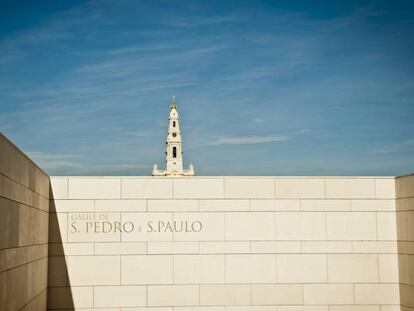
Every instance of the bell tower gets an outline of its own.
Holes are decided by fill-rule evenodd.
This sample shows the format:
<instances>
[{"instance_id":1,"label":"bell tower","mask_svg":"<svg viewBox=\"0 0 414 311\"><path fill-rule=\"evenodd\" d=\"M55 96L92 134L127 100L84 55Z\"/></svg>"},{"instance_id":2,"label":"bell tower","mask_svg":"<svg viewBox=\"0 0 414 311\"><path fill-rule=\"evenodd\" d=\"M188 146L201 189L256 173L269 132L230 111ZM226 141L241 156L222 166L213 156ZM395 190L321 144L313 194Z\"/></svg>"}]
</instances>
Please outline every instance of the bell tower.
<instances>
[{"instance_id":1,"label":"bell tower","mask_svg":"<svg viewBox=\"0 0 414 311\"><path fill-rule=\"evenodd\" d=\"M183 170L182 144L182 140L179 123L179 115L177 109L177 105L175 101L175 96L173 96L173 101L170 106L169 121L168 132L166 142L166 163L165 170L158 170L157 165L154 165L152 173L153 176L194 176L194 168L191 163L188 170Z\"/></svg>"}]
</instances>

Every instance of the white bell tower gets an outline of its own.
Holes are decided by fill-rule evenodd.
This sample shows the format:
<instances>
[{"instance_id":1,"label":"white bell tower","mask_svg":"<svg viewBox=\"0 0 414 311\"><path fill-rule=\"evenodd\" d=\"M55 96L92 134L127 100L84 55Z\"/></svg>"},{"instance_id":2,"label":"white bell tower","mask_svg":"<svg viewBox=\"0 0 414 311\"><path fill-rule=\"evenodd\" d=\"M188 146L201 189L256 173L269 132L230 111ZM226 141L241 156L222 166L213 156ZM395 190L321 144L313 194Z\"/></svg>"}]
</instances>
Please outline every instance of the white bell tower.
<instances>
[{"instance_id":1,"label":"white bell tower","mask_svg":"<svg viewBox=\"0 0 414 311\"><path fill-rule=\"evenodd\" d=\"M173 96L173 101L170 107L168 132L166 142L166 166L165 170L159 170L157 166L158 165L154 165L152 173L153 176L194 176L194 168L191 163L188 170L183 170L182 145L182 141L180 129L179 124L179 115L177 110L177 106L175 102L175 96Z\"/></svg>"}]
</instances>

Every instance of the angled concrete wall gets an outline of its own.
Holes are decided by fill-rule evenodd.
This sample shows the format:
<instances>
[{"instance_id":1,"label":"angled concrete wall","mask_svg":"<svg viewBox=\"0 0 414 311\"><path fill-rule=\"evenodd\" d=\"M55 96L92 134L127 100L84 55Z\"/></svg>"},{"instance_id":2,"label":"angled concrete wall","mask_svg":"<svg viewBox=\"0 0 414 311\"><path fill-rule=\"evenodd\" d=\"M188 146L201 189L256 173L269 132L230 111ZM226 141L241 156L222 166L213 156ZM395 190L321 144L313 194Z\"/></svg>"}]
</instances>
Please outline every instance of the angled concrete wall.
<instances>
[{"instance_id":1,"label":"angled concrete wall","mask_svg":"<svg viewBox=\"0 0 414 311\"><path fill-rule=\"evenodd\" d=\"M48 237L49 177L7 139L0 133L0 310L46 310L48 250Z\"/></svg>"},{"instance_id":2,"label":"angled concrete wall","mask_svg":"<svg viewBox=\"0 0 414 311\"><path fill-rule=\"evenodd\" d=\"M396 199L397 221L399 265L400 295L401 299L402 311L414 311L414 175L409 175L396 178Z\"/></svg>"},{"instance_id":3,"label":"angled concrete wall","mask_svg":"<svg viewBox=\"0 0 414 311\"><path fill-rule=\"evenodd\" d=\"M400 310L398 259L394 178L368 177L205 177L183 178L125 177L51 177L53 199L51 206L50 229L49 309L84 308L88 309L182 311L186 310L221 311L266 310L289 311L343 311L347 310L391 311Z\"/></svg>"}]
</instances>

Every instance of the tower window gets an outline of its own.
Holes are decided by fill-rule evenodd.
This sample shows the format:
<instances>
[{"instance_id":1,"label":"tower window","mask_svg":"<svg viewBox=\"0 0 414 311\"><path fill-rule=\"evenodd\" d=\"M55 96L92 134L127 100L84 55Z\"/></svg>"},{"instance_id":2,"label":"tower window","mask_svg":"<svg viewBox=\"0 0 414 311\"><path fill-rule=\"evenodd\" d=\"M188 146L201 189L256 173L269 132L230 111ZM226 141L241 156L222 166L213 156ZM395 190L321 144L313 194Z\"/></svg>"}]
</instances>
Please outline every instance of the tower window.
<instances>
[{"instance_id":1,"label":"tower window","mask_svg":"<svg viewBox=\"0 0 414 311\"><path fill-rule=\"evenodd\" d=\"M173 158L176 158L177 156L177 150L175 146L174 146L172 150L173 152Z\"/></svg>"},{"instance_id":2,"label":"tower window","mask_svg":"<svg viewBox=\"0 0 414 311\"><path fill-rule=\"evenodd\" d=\"M173 127L176 127L176 121L173 121Z\"/></svg>"}]
</instances>

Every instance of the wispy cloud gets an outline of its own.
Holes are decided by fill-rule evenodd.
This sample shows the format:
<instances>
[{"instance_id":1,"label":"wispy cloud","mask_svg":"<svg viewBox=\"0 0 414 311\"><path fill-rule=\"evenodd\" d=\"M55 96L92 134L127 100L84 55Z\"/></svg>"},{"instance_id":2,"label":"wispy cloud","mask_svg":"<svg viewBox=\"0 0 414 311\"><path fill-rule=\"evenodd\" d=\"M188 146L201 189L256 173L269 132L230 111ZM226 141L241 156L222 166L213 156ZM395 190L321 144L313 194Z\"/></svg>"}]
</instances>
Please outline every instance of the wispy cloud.
<instances>
[{"instance_id":1,"label":"wispy cloud","mask_svg":"<svg viewBox=\"0 0 414 311\"><path fill-rule=\"evenodd\" d=\"M370 150L369 154L370 153L376 155L382 155L395 153L399 152L404 149L414 147L414 139L410 139L405 141L391 144L386 144L377 148Z\"/></svg>"},{"instance_id":2,"label":"wispy cloud","mask_svg":"<svg viewBox=\"0 0 414 311\"><path fill-rule=\"evenodd\" d=\"M281 142L289 140L290 139L286 136L275 135L272 135L268 136L249 136L227 137L221 137L206 144L209 145L238 145L253 144L257 144L277 142Z\"/></svg>"}]
</instances>

